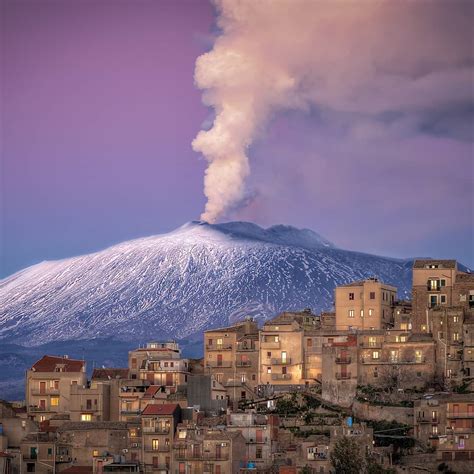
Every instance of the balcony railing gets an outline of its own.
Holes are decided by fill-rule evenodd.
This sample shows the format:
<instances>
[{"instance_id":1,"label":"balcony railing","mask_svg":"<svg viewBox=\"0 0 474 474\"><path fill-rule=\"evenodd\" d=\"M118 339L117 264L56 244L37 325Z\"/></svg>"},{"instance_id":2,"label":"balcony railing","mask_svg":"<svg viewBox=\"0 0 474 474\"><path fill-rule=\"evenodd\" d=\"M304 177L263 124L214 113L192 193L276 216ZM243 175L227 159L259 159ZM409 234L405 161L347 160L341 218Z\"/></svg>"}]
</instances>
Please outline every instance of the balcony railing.
<instances>
[{"instance_id":1,"label":"balcony railing","mask_svg":"<svg viewBox=\"0 0 474 474\"><path fill-rule=\"evenodd\" d=\"M439 421L438 417L434 417L424 416L419 414L416 419L418 423L438 423Z\"/></svg>"},{"instance_id":2,"label":"balcony railing","mask_svg":"<svg viewBox=\"0 0 474 474\"><path fill-rule=\"evenodd\" d=\"M206 345L206 350L210 351L214 351L231 350L232 348L232 344L218 344L214 345Z\"/></svg>"},{"instance_id":3,"label":"balcony railing","mask_svg":"<svg viewBox=\"0 0 474 474\"><path fill-rule=\"evenodd\" d=\"M272 358L271 360L271 364L274 365L287 365L291 364L291 358Z\"/></svg>"},{"instance_id":4,"label":"balcony railing","mask_svg":"<svg viewBox=\"0 0 474 474\"><path fill-rule=\"evenodd\" d=\"M335 361L337 365L338 364L351 364L351 357L337 357Z\"/></svg>"},{"instance_id":5,"label":"balcony railing","mask_svg":"<svg viewBox=\"0 0 474 474\"><path fill-rule=\"evenodd\" d=\"M209 361L207 362L206 363L206 367L211 368L231 368L232 366L232 362L230 361L224 361L220 362L214 361Z\"/></svg>"},{"instance_id":6,"label":"balcony railing","mask_svg":"<svg viewBox=\"0 0 474 474\"><path fill-rule=\"evenodd\" d=\"M131 415L129 416L139 415L141 414L141 410L137 410L139 409L135 410L121 410L121 415Z\"/></svg>"},{"instance_id":7,"label":"balcony railing","mask_svg":"<svg viewBox=\"0 0 474 474\"><path fill-rule=\"evenodd\" d=\"M381 359L364 358L360 361L364 364L390 365L406 365L423 364L426 362L426 358L416 359L412 360L392 359L393 360Z\"/></svg>"},{"instance_id":8,"label":"balcony railing","mask_svg":"<svg viewBox=\"0 0 474 474\"><path fill-rule=\"evenodd\" d=\"M143 428L143 432L146 433L166 434L168 434L170 431L170 427L168 426L146 426L144 427Z\"/></svg>"},{"instance_id":9,"label":"balcony railing","mask_svg":"<svg viewBox=\"0 0 474 474\"><path fill-rule=\"evenodd\" d=\"M458 412L448 411L447 414L447 418L474 418L474 412Z\"/></svg>"},{"instance_id":10,"label":"balcony railing","mask_svg":"<svg viewBox=\"0 0 474 474\"><path fill-rule=\"evenodd\" d=\"M57 410L46 406L40 407L42 406L30 406L28 409L29 412L56 412Z\"/></svg>"},{"instance_id":11,"label":"balcony railing","mask_svg":"<svg viewBox=\"0 0 474 474\"><path fill-rule=\"evenodd\" d=\"M37 396L48 396L52 395L54 396L58 396L60 393L59 389L47 389L43 390L39 389L32 389L31 392L32 395Z\"/></svg>"},{"instance_id":12,"label":"balcony railing","mask_svg":"<svg viewBox=\"0 0 474 474\"><path fill-rule=\"evenodd\" d=\"M250 367L251 365L251 361L237 361L236 364L237 367Z\"/></svg>"},{"instance_id":13,"label":"balcony railing","mask_svg":"<svg viewBox=\"0 0 474 474\"><path fill-rule=\"evenodd\" d=\"M256 349L256 348L254 344L244 343L237 343L236 350L240 352L251 351L255 351Z\"/></svg>"},{"instance_id":14,"label":"balcony railing","mask_svg":"<svg viewBox=\"0 0 474 474\"><path fill-rule=\"evenodd\" d=\"M340 373L336 373L336 379L339 380L346 380L351 378L351 372L347 372L343 373L344 372L338 372Z\"/></svg>"},{"instance_id":15,"label":"balcony railing","mask_svg":"<svg viewBox=\"0 0 474 474\"><path fill-rule=\"evenodd\" d=\"M292 376L291 374L278 374L272 373L271 375L271 379L274 380L291 380Z\"/></svg>"},{"instance_id":16,"label":"balcony railing","mask_svg":"<svg viewBox=\"0 0 474 474\"><path fill-rule=\"evenodd\" d=\"M145 446L144 449L147 452L169 452L170 450L170 446L168 445L169 446L163 445L165 446L160 445L156 448L151 447L153 446Z\"/></svg>"},{"instance_id":17,"label":"balcony railing","mask_svg":"<svg viewBox=\"0 0 474 474\"><path fill-rule=\"evenodd\" d=\"M264 349L279 349L280 347L280 342L278 341L262 341L261 344L261 348Z\"/></svg>"},{"instance_id":18,"label":"balcony railing","mask_svg":"<svg viewBox=\"0 0 474 474\"><path fill-rule=\"evenodd\" d=\"M226 453L220 453L222 454L214 453L204 452L202 458L203 460L208 461L228 461L230 456Z\"/></svg>"}]
</instances>

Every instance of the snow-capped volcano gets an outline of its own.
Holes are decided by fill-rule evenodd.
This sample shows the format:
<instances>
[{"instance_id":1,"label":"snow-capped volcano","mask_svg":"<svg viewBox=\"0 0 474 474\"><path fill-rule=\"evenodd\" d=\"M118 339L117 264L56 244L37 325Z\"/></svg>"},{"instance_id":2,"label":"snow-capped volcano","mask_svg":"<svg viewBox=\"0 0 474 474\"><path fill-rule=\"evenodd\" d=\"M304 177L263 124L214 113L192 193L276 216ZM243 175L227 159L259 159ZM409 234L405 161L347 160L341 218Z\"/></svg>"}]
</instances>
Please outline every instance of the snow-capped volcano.
<instances>
[{"instance_id":1,"label":"snow-capped volcano","mask_svg":"<svg viewBox=\"0 0 474 474\"><path fill-rule=\"evenodd\" d=\"M27 340L37 345L52 341L111 337L125 340L183 338L212 327L224 326L249 314L263 320L283 310L298 310L308 307L316 311L331 308L335 285L375 275L383 281L398 286L401 298L408 295L411 276L411 261L381 257L339 249L315 232L287 226L276 226L264 229L252 223L240 222L213 225L202 222L191 222L170 233L125 242L96 253L57 261L44 262L28 268L0 281L0 340L19 343Z\"/></svg>"}]
</instances>

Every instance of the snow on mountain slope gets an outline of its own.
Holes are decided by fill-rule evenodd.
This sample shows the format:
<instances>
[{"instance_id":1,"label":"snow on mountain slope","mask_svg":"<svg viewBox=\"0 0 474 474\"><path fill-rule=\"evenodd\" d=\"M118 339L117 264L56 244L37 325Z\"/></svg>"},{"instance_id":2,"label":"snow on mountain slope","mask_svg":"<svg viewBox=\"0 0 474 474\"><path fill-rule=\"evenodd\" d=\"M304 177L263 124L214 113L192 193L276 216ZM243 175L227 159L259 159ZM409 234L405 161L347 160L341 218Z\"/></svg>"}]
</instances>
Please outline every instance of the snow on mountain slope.
<instances>
[{"instance_id":1,"label":"snow on mountain slope","mask_svg":"<svg viewBox=\"0 0 474 474\"><path fill-rule=\"evenodd\" d=\"M331 308L335 285L375 275L383 281L398 286L401 298L408 296L411 274L411 262L347 251L338 248L314 232L286 226L276 226L265 230L254 224L240 222L212 225L201 222L191 222L170 233L126 242L93 254L35 265L0 281L0 340L20 343L27 340L36 345L59 340L111 337L125 340L183 338L212 327L224 326L249 314L263 320L283 310L298 310L309 306L315 311Z\"/></svg>"}]
</instances>

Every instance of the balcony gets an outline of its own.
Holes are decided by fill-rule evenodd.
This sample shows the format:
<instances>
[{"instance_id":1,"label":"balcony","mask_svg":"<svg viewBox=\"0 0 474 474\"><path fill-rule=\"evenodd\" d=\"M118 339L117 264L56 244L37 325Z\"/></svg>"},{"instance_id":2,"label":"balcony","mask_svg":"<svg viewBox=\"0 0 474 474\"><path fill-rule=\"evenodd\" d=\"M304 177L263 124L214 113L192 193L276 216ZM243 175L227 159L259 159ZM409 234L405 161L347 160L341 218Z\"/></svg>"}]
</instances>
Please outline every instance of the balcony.
<instances>
[{"instance_id":1,"label":"balcony","mask_svg":"<svg viewBox=\"0 0 474 474\"><path fill-rule=\"evenodd\" d=\"M236 350L239 352L245 352L252 351L256 351L256 348L254 344L244 343L237 343Z\"/></svg>"},{"instance_id":2,"label":"balcony","mask_svg":"<svg viewBox=\"0 0 474 474\"><path fill-rule=\"evenodd\" d=\"M251 367L251 361L237 361L236 364L237 367Z\"/></svg>"},{"instance_id":3,"label":"balcony","mask_svg":"<svg viewBox=\"0 0 474 474\"><path fill-rule=\"evenodd\" d=\"M351 364L351 357L337 357L335 360L336 364Z\"/></svg>"},{"instance_id":4,"label":"balcony","mask_svg":"<svg viewBox=\"0 0 474 474\"><path fill-rule=\"evenodd\" d=\"M271 364L274 365L290 365L291 363L291 358L287 358L289 357L283 359L281 358L272 358L271 360Z\"/></svg>"},{"instance_id":5,"label":"balcony","mask_svg":"<svg viewBox=\"0 0 474 474\"><path fill-rule=\"evenodd\" d=\"M206 345L206 350L209 351L217 351L232 350L232 344L217 344L215 345Z\"/></svg>"},{"instance_id":6,"label":"balcony","mask_svg":"<svg viewBox=\"0 0 474 474\"><path fill-rule=\"evenodd\" d=\"M56 409L54 409L54 410L46 406L41 407L35 406L30 406L28 409L29 412L35 412L39 413L46 412L52 412L56 413Z\"/></svg>"},{"instance_id":7,"label":"balcony","mask_svg":"<svg viewBox=\"0 0 474 474\"><path fill-rule=\"evenodd\" d=\"M272 373L271 375L271 379L274 380L291 380L292 376L291 374L278 374Z\"/></svg>"},{"instance_id":8,"label":"balcony","mask_svg":"<svg viewBox=\"0 0 474 474\"><path fill-rule=\"evenodd\" d=\"M48 389L44 390L36 389L32 389L31 391L31 395L38 396L58 396L61 394L60 393L59 389Z\"/></svg>"},{"instance_id":9,"label":"balcony","mask_svg":"<svg viewBox=\"0 0 474 474\"><path fill-rule=\"evenodd\" d=\"M171 471L170 465L168 464L152 464L151 467L152 471L167 471L165 472Z\"/></svg>"},{"instance_id":10,"label":"balcony","mask_svg":"<svg viewBox=\"0 0 474 474\"><path fill-rule=\"evenodd\" d=\"M171 431L169 426L146 426L144 427L143 428L143 433L166 434L167 434Z\"/></svg>"},{"instance_id":11,"label":"balcony","mask_svg":"<svg viewBox=\"0 0 474 474\"><path fill-rule=\"evenodd\" d=\"M344 372L346 373L341 372L340 373L336 373L336 379L339 380L346 380L351 379L351 372Z\"/></svg>"},{"instance_id":12,"label":"balcony","mask_svg":"<svg viewBox=\"0 0 474 474\"><path fill-rule=\"evenodd\" d=\"M361 344L360 342L360 346L367 348L382 348L382 340L380 339L381 340L371 341L363 341Z\"/></svg>"},{"instance_id":13,"label":"balcony","mask_svg":"<svg viewBox=\"0 0 474 474\"><path fill-rule=\"evenodd\" d=\"M141 414L141 411L139 410L121 410L121 415L127 416L136 416Z\"/></svg>"},{"instance_id":14,"label":"balcony","mask_svg":"<svg viewBox=\"0 0 474 474\"><path fill-rule=\"evenodd\" d=\"M280 342L278 341L262 341L261 344L261 349L280 349Z\"/></svg>"},{"instance_id":15,"label":"balcony","mask_svg":"<svg viewBox=\"0 0 474 474\"><path fill-rule=\"evenodd\" d=\"M209 368L231 368L232 366L232 362L230 361L224 361L220 362L214 361L209 361L207 362L206 363L206 367Z\"/></svg>"},{"instance_id":16,"label":"balcony","mask_svg":"<svg viewBox=\"0 0 474 474\"><path fill-rule=\"evenodd\" d=\"M165 453L170 451L170 446L162 446L160 445L156 448L151 447L153 446L145 446L144 448L145 452L163 453L163 452Z\"/></svg>"},{"instance_id":17,"label":"balcony","mask_svg":"<svg viewBox=\"0 0 474 474\"><path fill-rule=\"evenodd\" d=\"M446 416L450 419L469 418L474 418L474 412L458 412L448 411Z\"/></svg>"},{"instance_id":18,"label":"balcony","mask_svg":"<svg viewBox=\"0 0 474 474\"><path fill-rule=\"evenodd\" d=\"M411 360L391 359L392 360L380 359L364 358L361 360L362 364L388 365L407 365L422 364L426 363L426 359L424 358Z\"/></svg>"},{"instance_id":19,"label":"balcony","mask_svg":"<svg viewBox=\"0 0 474 474\"><path fill-rule=\"evenodd\" d=\"M418 423L422 424L427 423L429 424L434 423L438 423L439 421L438 417L434 417L424 416L420 414L419 413L416 419Z\"/></svg>"},{"instance_id":20,"label":"balcony","mask_svg":"<svg viewBox=\"0 0 474 474\"><path fill-rule=\"evenodd\" d=\"M226 453L222 453L220 454L216 453L204 452L202 458L203 460L208 461L228 461L230 456Z\"/></svg>"}]
</instances>

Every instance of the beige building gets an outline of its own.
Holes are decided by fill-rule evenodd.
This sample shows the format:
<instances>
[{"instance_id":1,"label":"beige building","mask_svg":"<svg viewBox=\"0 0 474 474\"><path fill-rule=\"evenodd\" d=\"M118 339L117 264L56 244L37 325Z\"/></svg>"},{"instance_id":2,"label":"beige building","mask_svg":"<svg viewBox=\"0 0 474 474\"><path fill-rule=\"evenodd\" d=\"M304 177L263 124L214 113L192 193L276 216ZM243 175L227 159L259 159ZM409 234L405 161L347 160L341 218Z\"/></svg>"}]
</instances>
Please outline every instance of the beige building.
<instances>
[{"instance_id":1,"label":"beige building","mask_svg":"<svg viewBox=\"0 0 474 474\"><path fill-rule=\"evenodd\" d=\"M188 359L182 358L179 346L176 342L150 342L145 347L129 352L129 370L131 379L147 380L151 385L163 386L168 394L177 392L179 388L187 383L187 378L189 374L189 363Z\"/></svg>"},{"instance_id":2,"label":"beige building","mask_svg":"<svg viewBox=\"0 0 474 474\"><path fill-rule=\"evenodd\" d=\"M422 334L414 334L404 331L391 330L385 331L366 332L358 335L359 347L358 383L362 385L368 385L406 389L423 389L434 381L435 371L435 344L430 336Z\"/></svg>"},{"instance_id":3,"label":"beige building","mask_svg":"<svg viewBox=\"0 0 474 474\"><path fill-rule=\"evenodd\" d=\"M258 350L259 346L258 337L258 326L254 321L249 318L230 327L209 330L205 332L204 339L205 348L204 351L205 371L214 376L216 380L226 386L242 386L245 392L247 386L251 390L256 386L258 374Z\"/></svg>"},{"instance_id":4,"label":"beige building","mask_svg":"<svg viewBox=\"0 0 474 474\"><path fill-rule=\"evenodd\" d=\"M246 447L245 440L240 431L235 432L217 429L202 428L191 424L185 425L184 424L179 426L173 446L173 471L180 474L190 472L196 474L210 473L215 474L239 474L240 470L241 464L246 458Z\"/></svg>"},{"instance_id":5,"label":"beige building","mask_svg":"<svg viewBox=\"0 0 474 474\"><path fill-rule=\"evenodd\" d=\"M382 329L392 326L392 308L395 302L397 290L395 287L382 283L375 278L371 278L366 280L355 282L349 284L336 287L335 292L336 329L342 330L361 329L359 330Z\"/></svg>"},{"instance_id":6,"label":"beige building","mask_svg":"<svg viewBox=\"0 0 474 474\"><path fill-rule=\"evenodd\" d=\"M174 437L178 424L181 420L181 410L178 404L148 405L143 411L141 416L142 424L142 456L144 472L151 472L172 473L172 449Z\"/></svg>"},{"instance_id":7,"label":"beige building","mask_svg":"<svg viewBox=\"0 0 474 474\"><path fill-rule=\"evenodd\" d=\"M86 384L85 386L75 384L71 386L70 399L70 421L82 421L86 422L95 421L109 421L111 416L110 411L110 385L107 381L105 382L95 380Z\"/></svg>"},{"instance_id":8,"label":"beige building","mask_svg":"<svg viewBox=\"0 0 474 474\"><path fill-rule=\"evenodd\" d=\"M412 292L413 314L413 332L429 332L429 322L428 315L429 309L438 306L460 306L467 309L474 306L474 275L459 271L456 260L415 260L413 267L413 283Z\"/></svg>"},{"instance_id":9,"label":"beige building","mask_svg":"<svg viewBox=\"0 0 474 474\"><path fill-rule=\"evenodd\" d=\"M28 416L32 419L39 422L51 419L55 414L69 414L70 408L71 387L74 385L83 386L87 385L86 364L84 361L71 359L66 356L62 357L51 356L45 355L26 372L26 401Z\"/></svg>"}]
</instances>

